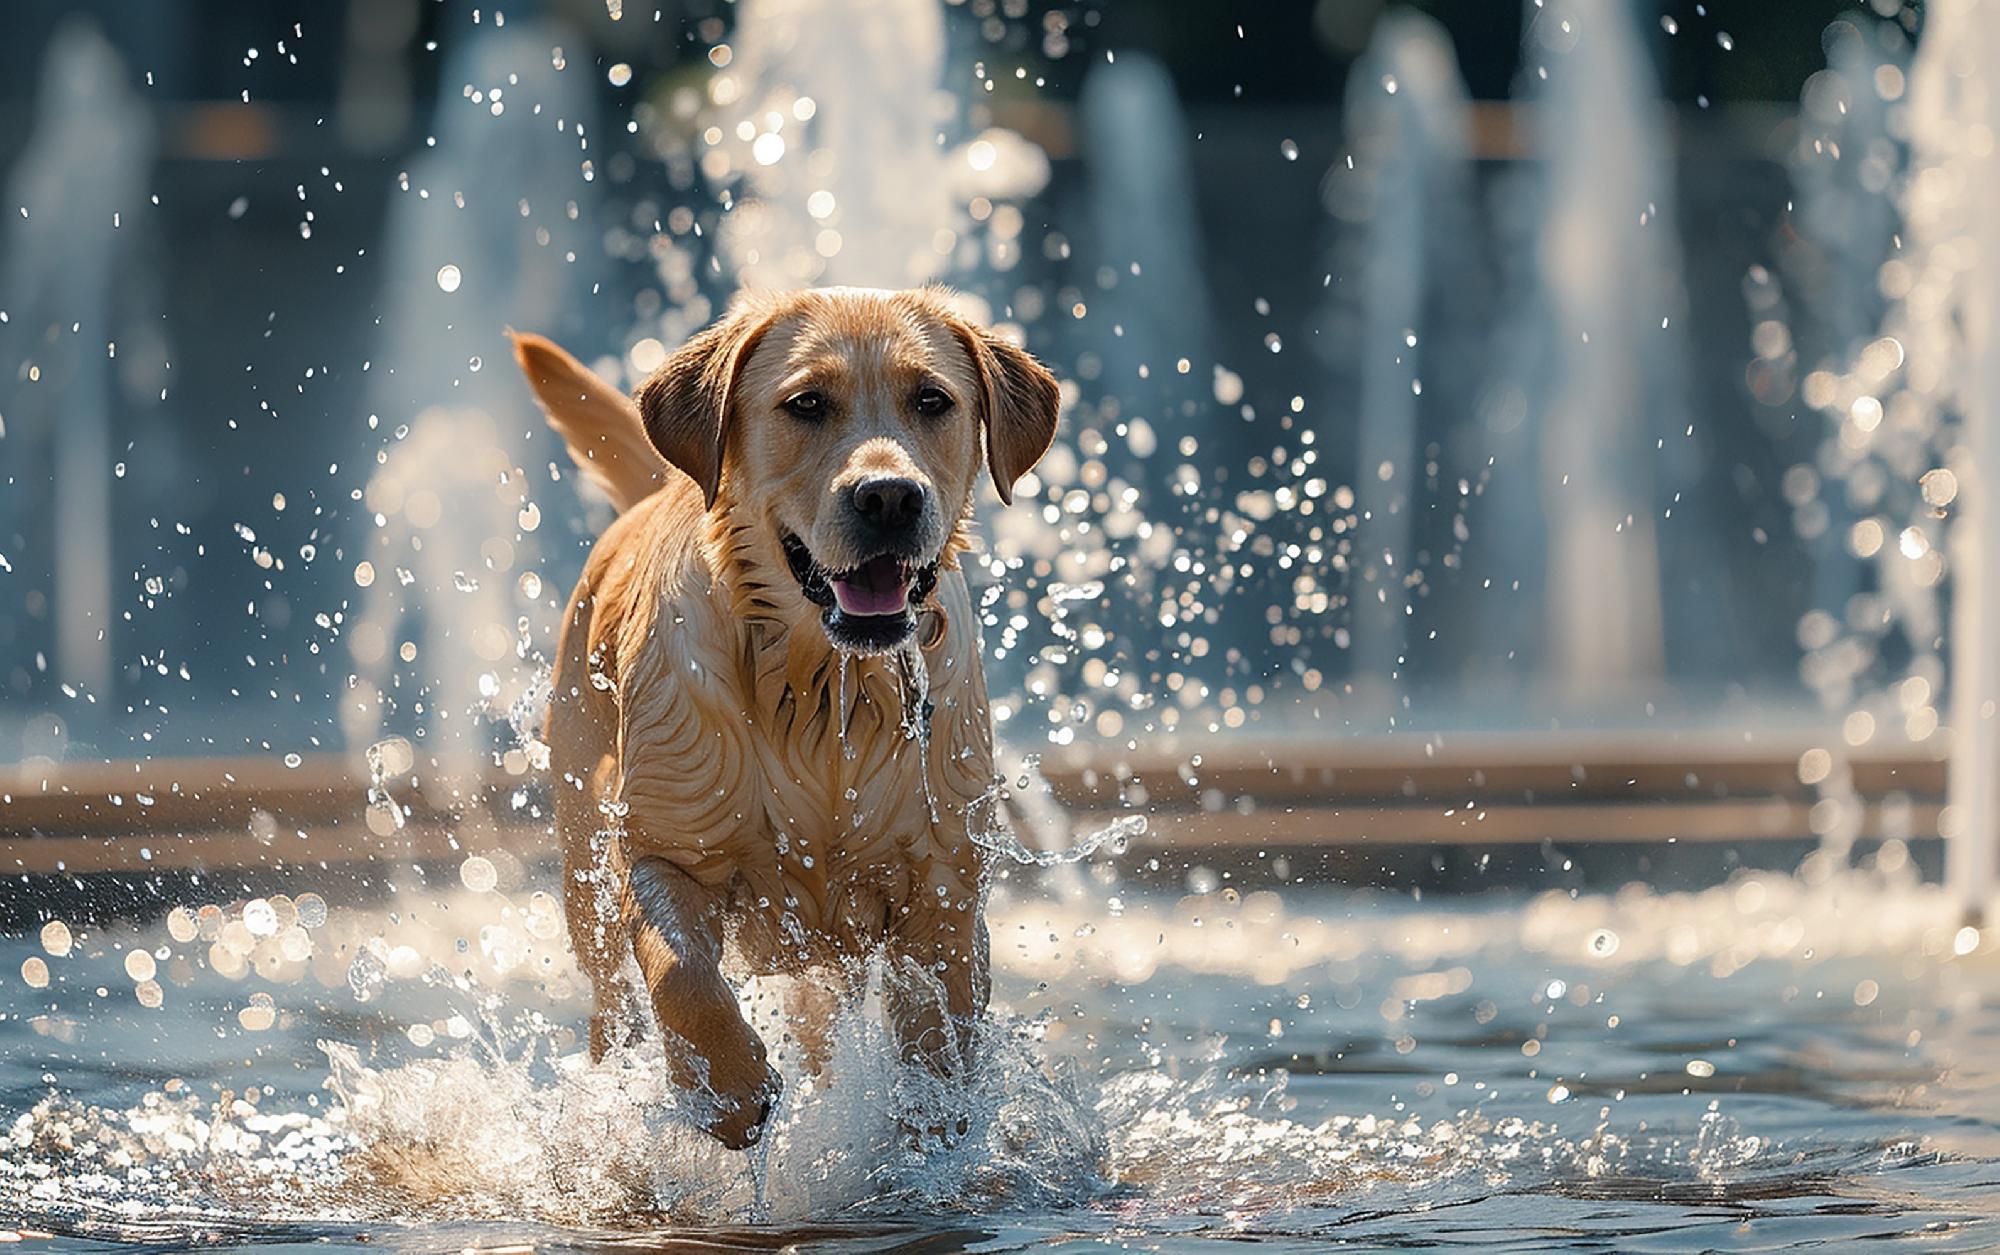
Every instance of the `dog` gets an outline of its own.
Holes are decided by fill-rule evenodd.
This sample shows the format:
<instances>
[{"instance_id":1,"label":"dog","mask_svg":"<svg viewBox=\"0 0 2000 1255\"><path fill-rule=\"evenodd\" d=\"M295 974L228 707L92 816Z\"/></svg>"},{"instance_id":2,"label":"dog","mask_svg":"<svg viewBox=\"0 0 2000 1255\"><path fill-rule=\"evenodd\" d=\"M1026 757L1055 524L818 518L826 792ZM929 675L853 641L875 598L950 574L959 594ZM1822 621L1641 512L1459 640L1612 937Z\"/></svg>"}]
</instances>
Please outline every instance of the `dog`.
<instances>
[{"instance_id":1,"label":"dog","mask_svg":"<svg viewBox=\"0 0 2000 1255\"><path fill-rule=\"evenodd\" d=\"M884 954L886 1020L902 1056L951 1078L970 1066L970 1032L989 995L977 812L993 798L992 732L974 609L962 570L982 462L1004 504L1053 441L1060 409L1057 380L1022 348L955 315L942 291L825 290L743 295L718 322L675 351L630 400L544 337L516 335L515 354L540 406L583 472L620 511L592 550L563 622L546 725L570 939L594 991L589 1050L599 1060L619 1037L639 996L621 974L633 955L678 1087L705 1097L708 1132L734 1150L757 1141L781 1083L721 968L726 945L750 974L797 973L784 1017L811 1071L825 1064L827 1026L872 954Z\"/></svg>"}]
</instances>

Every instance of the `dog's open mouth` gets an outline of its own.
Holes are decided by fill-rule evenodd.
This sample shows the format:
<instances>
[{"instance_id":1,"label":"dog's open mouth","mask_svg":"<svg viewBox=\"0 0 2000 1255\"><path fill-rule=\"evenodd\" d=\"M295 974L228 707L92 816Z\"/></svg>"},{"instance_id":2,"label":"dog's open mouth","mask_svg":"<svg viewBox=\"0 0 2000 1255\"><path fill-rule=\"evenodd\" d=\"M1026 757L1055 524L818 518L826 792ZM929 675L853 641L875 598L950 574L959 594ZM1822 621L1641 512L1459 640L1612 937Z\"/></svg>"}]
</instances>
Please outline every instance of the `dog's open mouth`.
<instances>
[{"instance_id":1,"label":"dog's open mouth","mask_svg":"<svg viewBox=\"0 0 2000 1255\"><path fill-rule=\"evenodd\" d=\"M839 648L866 653L887 651L901 645L916 629L916 609L935 587L938 562L920 563L911 558L890 553L879 554L851 568L831 572L820 564L800 537L787 533L782 541L786 559L806 598L822 608L822 622L830 640Z\"/></svg>"},{"instance_id":2,"label":"dog's open mouth","mask_svg":"<svg viewBox=\"0 0 2000 1255\"><path fill-rule=\"evenodd\" d=\"M914 569L902 560L892 555L884 554L871 559L854 569L828 576L838 609L849 616L871 616L901 613L908 608L910 587L915 575Z\"/></svg>"}]
</instances>

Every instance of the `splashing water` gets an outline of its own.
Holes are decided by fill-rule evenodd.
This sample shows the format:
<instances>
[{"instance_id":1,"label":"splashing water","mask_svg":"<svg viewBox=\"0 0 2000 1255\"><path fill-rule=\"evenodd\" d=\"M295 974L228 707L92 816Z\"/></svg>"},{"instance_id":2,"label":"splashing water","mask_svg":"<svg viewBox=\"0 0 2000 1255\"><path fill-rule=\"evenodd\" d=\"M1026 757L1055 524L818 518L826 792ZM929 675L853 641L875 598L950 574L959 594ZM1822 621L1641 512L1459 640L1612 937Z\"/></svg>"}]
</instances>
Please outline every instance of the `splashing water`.
<instances>
[{"instance_id":1,"label":"splashing water","mask_svg":"<svg viewBox=\"0 0 2000 1255\"><path fill-rule=\"evenodd\" d=\"M1083 862L1103 850L1122 855L1128 849L1130 842L1147 831L1148 821L1142 814L1122 817L1087 835L1068 846L1054 849L1032 849L1025 845L1011 828L995 823L975 826L972 837L975 844L1025 866L1048 868ZM996 787L974 803L973 807L992 806L1000 788Z\"/></svg>"},{"instance_id":2,"label":"splashing water","mask_svg":"<svg viewBox=\"0 0 2000 1255\"><path fill-rule=\"evenodd\" d=\"M756 1156L733 1155L696 1128L699 1100L676 1091L657 1062L658 1041L616 1048L595 1065L574 1054L540 1064L533 1058L458 1058L382 1070L365 1067L350 1047L328 1048L351 1152L345 1165L374 1188L399 1193L398 1206L470 1208L497 1217L531 1217L564 1224L795 1222L867 1208L984 1206L1084 1200L1102 1191L1103 1132L1074 1078L1039 1061L1033 1049L1035 1026L994 1020L983 1027L976 1045L983 1063L969 1096L923 1067L900 1065L874 1005L855 1004L833 1026L831 1060L818 1076L803 1075L782 1046L773 1055L786 1083ZM785 980L751 981L745 1000L752 1022L778 1043ZM941 1113L969 1113L973 1119L955 1145L914 1152L906 1129L937 1123Z\"/></svg>"},{"instance_id":3,"label":"splashing water","mask_svg":"<svg viewBox=\"0 0 2000 1255\"><path fill-rule=\"evenodd\" d=\"M1048 161L1039 149L1013 133L994 127L959 145L940 143L940 122L955 128L962 102L942 90L947 46L943 7L933 0L746 0L735 17L738 37L707 93L720 141L700 154L702 171L720 187L733 189L733 208L722 221L722 249L738 282L745 287L782 289L814 284L905 287L979 264L979 224L965 210L974 199L1005 200L1032 194L1048 180ZM1018 257L1019 248L988 226L995 250ZM952 110L941 119L941 100Z\"/></svg>"},{"instance_id":4,"label":"splashing water","mask_svg":"<svg viewBox=\"0 0 2000 1255\"><path fill-rule=\"evenodd\" d=\"M405 826L405 811L389 791L388 782L393 777L407 775L414 765L414 753L408 741L400 737L390 737L370 744L364 752L369 774L367 793L367 822L374 835L386 837Z\"/></svg>"}]
</instances>

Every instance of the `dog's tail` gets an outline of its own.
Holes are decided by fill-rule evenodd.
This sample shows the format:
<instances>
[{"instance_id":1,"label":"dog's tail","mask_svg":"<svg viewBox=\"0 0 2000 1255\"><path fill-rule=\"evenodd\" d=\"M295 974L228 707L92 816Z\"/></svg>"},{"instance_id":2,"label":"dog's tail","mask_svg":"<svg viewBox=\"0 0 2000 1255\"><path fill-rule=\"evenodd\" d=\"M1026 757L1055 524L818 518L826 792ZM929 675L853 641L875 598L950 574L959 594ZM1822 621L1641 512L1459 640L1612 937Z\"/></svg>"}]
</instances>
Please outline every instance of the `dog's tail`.
<instances>
[{"instance_id":1,"label":"dog's tail","mask_svg":"<svg viewBox=\"0 0 2000 1255\"><path fill-rule=\"evenodd\" d=\"M667 482L670 468L648 439L637 405L549 339L531 334L512 334L515 356L551 426L558 432L584 476L607 496L621 515Z\"/></svg>"}]
</instances>

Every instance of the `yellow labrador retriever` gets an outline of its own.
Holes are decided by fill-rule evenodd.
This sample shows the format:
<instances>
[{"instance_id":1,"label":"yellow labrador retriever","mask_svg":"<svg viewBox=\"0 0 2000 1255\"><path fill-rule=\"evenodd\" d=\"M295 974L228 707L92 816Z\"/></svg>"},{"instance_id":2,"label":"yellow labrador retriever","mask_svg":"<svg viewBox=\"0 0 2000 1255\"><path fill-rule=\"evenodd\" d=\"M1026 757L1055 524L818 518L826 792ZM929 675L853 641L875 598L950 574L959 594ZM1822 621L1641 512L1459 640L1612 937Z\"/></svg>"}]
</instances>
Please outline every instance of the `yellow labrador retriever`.
<instances>
[{"instance_id":1,"label":"yellow labrador retriever","mask_svg":"<svg viewBox=\"0 0 2000 1255\"><path fill-rule=\"evenodd\" d=\"M982 452L1002 501L1051 443L1058 417L1057 382L1025 351L954 316L936 291L831 290L749 296L672 356L630 401L545 338L517 336L516 356L546 414L583 470L622 512L594 547L564 623L548 725L571 940L594 989L593 1057L608 1049L632 995L620 977L629 953L643 976L677 1085L714 1095L709 1130L731 1148L756 1141L777 1090L777 1077L718 965L728 941L753 973L826 972L797 985L787 1019L810 1067L824 1062L826 1021L849 991L845 975L879 949L889 957L888 1017L903 1054L948 1075L965 1066L969 1027L987 1000L987 938L979 901L983 855L970 830L993 779L991 730L974 613L956 557L965 547Z\"/></svg>"}]
</instances>

